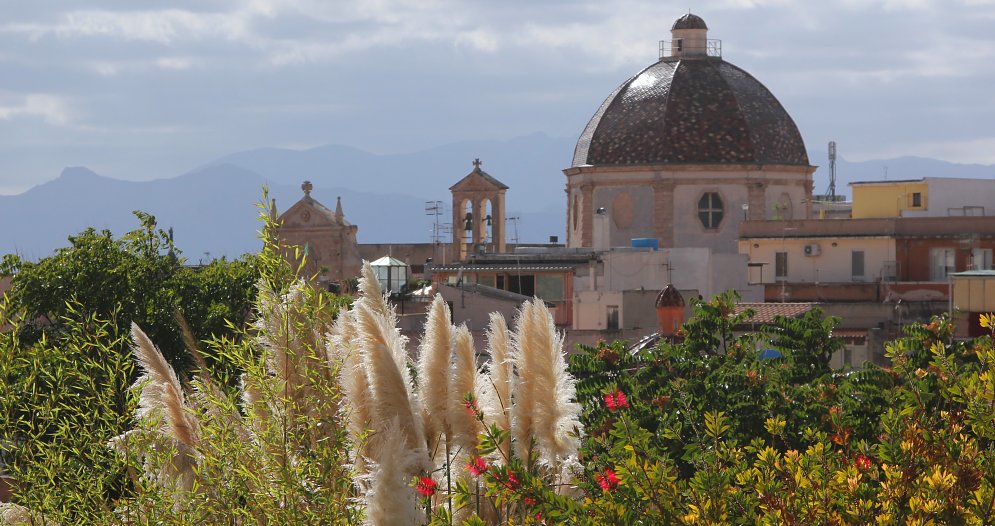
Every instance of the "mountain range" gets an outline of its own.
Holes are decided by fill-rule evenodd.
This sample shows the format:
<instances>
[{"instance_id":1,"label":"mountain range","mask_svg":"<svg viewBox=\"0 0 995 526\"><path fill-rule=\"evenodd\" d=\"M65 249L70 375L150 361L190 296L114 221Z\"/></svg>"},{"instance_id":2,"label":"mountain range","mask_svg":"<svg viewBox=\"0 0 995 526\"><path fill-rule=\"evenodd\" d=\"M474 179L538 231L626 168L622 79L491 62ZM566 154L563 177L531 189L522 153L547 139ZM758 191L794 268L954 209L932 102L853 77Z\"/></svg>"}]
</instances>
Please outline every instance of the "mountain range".
<instances>
[{"instance_id":1,"label":"mountain range","mask_svg":"<svg viewBox=\"0 0 995 526\"><path fill-rule=\"evenodd\" d=\"M575 138L555 138L538 133L505 141L489 140L463 141L411 153L375 154L345 146L329 145L303 150L264 148L232 153L176 177L142 182L105 178L84 167L68 167L56 178L17 195L0 196L0 254L15 253L34 260L68 244L67 237L90 227L109 230L118 236L139 226L131 212L138 209L155 215L162 228L173 228L176 244L190 262L222 256L233 257L258 250L258 218L263 186L276 201L278 210L286 210L303 195L299 187L304 180L313 181L313 197L332 209L340 196L347 220L359 226L359 243L430 242L435 218L426 214L426 202L442 201L446 209L439 222L446 223L451 219L449 187L472 170L472 160L480 158L484 170L510 187L507 194L507 216L517 218L506 225L510 242L546 243L552 235L564 241L565 208L563 168L570 164ZM929 176L995 178L995 165L967 165L916 157L857 162L837 160L837 194L849 194L847 183L860 180L913 179ZM815 194L825 193L829 183L826 166L820 166L815 175ZM809 160L814 164L829 164L821 158L812 152Z\"/></svg>"}]
</instances>

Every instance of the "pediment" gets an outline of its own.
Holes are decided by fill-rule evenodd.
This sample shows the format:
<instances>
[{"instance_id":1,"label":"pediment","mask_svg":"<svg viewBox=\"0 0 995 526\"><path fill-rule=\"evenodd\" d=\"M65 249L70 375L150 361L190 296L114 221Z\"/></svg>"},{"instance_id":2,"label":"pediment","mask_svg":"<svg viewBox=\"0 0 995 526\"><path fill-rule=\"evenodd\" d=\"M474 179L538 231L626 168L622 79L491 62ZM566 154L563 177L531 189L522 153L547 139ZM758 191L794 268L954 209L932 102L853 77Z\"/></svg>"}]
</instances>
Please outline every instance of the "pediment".
<instances>
[{"instance_id":1,"label":"pediment","mask_svg":"<svg viewBox=\"0 0 995 526\"><path fill-rule=\"evenodd\" d=\"M312 198L308 197L300 200L279 216L279 220L285 228L308 228L339 227L350 226L343 218L341 221L337 219L334 212Z\"/></svg>"},{"instance_id":2,"label":"pediment","mask_svg":"<svg viewBox=\"0 0 995 526\"><path fill-rule=\"evenodd\" d=\"M450 191L494 191L507 190L509 187L478 168L471 172L454 185L450 187Z\"/></svg>"}]
</instances>

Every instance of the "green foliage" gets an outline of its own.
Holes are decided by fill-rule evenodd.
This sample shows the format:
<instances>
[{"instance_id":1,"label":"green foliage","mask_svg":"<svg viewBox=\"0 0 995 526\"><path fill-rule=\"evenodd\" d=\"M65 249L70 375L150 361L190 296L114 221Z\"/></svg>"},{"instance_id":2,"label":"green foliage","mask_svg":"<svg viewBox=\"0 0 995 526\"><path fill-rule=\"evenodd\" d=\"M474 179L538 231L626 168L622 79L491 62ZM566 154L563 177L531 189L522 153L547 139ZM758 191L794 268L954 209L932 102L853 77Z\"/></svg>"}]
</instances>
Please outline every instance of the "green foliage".
<instances>
[{"instance_id":1,"label":"green foliage","mask_svg":"<svg viewBox=\"0 0 995 526\"><path fill-rule=\"evenodd\" d=\"M107 441L128 429L135 403L127 391L133 368L126 349L127 341L114 324L80 311L79 305L69 303L65 309L66 315L59 320L64 330L50 337L44 336L32 343L21 342L16 331L0 332L0 455L8 473L16 481L17 495L22 504L60 519L61 524L94 524L111 514L115 500L131 495L123 464L107 447Z\"/></svg>"},{"instance_id":2,"label":"green foliage","mask_svg":"<svg viewBox=\"0 0 995 526\"><path fill-rule=\"evenodd\" d=\"M5 256L1 271L13 274L11 294L12 308L20 312L27 322L19 327L24 339L31 342L66 329L63 319L70 313L66 303L71 301L80 313L108 320L120 327L128 327L132 321L144 327L174 365L184 373L191 365L174 317L177 311L182 312L196 335L202 338L236 334L250 312L259 270L255 256L248 256L232 261L221 258L200 269L186 267L167 233L157 227L154 216L135 211L141 226L117 239L108 231L89 229L69 238L70 246L56 250L55 254L35 262L22 261L15 256Z\"/></svg>"}]
</instances>

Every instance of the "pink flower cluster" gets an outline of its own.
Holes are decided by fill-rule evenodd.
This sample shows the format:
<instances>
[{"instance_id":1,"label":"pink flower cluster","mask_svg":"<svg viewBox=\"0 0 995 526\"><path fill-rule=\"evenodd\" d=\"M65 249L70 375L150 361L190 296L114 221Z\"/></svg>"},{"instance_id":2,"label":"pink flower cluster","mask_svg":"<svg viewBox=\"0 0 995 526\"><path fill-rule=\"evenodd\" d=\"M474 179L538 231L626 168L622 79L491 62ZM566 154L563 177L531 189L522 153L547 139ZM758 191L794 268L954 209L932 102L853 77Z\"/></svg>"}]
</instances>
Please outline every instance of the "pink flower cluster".
<instances>
[{"instance_id":1,"label":"pink flower cluster","mask_svg":"<svg viewBox=\"0 0 995 526\"><path fill-rule=\"evenodd\" d=\"M605 406L611 411L615 411L630 408L625 394L620 390L616 390L613 392L604 393L604 398Z\"/></svg>"},{"instance_id":2,"label":"pink flower cluster","mask_svg":"<svg viewBox=\"0 0 995 526\"><path fill-rule=\"evenodd\" d=\"M612 469L608 468L603 473L596 475L596 481L604 492L610 492L619 486L620 480Z\"/></svg>"}]
</instances>

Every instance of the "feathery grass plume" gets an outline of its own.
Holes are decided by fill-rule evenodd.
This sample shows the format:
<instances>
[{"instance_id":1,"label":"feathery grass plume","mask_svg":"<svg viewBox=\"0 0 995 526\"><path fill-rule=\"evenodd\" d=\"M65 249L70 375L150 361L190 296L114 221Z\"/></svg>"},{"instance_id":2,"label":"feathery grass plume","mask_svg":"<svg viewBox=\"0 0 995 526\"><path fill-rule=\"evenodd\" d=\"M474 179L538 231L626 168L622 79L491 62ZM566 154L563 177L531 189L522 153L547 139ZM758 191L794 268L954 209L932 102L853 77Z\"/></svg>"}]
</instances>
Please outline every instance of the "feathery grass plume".
<instances>
[{"instance_id":1,"label":"feathery grass plume","mask_svg":"<svg viewBox=\"0 0 995 526\"><path fill-rule=\"evenodd\" d=\"M513 376L512 352L509 332L505 318L499 312L492 312L490 316L490 322L486 333L487 341L487 351L490 356L490 360L486 377L479 382L480 402L486 425L496 424L500 429L510 430L511 391ZM510 438L500 445L504 458L510 458Z\"/></svg>"},{"instance_id":2,"label":"feathery grass plume","mask_svg":"<svg viewBox=\"0 0 995 526\"><path fill-rule=\"evenodd\" d=\"M388 325L386 319L373 310L369 304L358 300L355 309L358 338L362 350L363 362L374 403L373 429L376 433L380 433L395 422L399 427L399 432L405 435L405 443L408 449L421 449L424 453L427 467L427 451L420 419L415 418L416 408L412 403L415 397L407 380L406 369L399 368L394 358L397 354L396 347L402 344L395 337L395 328Z\"/></svg>"},{"instance_id":3,"label":"feathery grass plume","mask_svg":"<svg viewBox=\"0 0 995 526\"><path fill-rule=\"evenodd\" d=\"M195 485L195 469L197 461L198 423L191 410L185 402L181 385L173 369L143 331L133 322L132 331L134 355L145 373L135 384L141 388L136 416L139 423L138 428L111 439L109 446L123 456L136 453L144 461L146 476L155 475L153 479L172 500L174 511L185 506Z\"/></svg>"},{"instance_id":4,"label":"feathery grass plume","mask_svg":"<svg viewBox=\"0 0 995 526\"><path fill-rule=\"evenodd\" d=\"M438 457L444 441L448 440L450 433L447 405L451 402L447 395L453 351L453 328L450 322L451 317L449 308L442 296L437 294L430 307L424 327L424 334L419 347L418 376L420 397L423 407L423 418L428 450L434 459Z\"/></svg>"},{"instance_id":5,"label":"feathery grass plume","mask_svg":"<svg viewBox=\"0 0 995 526\"><path fill-rule=\"evenodd\" d=\"M270 375L256 378L257 386L264 392L276 388L275 396L265 396L273 417L282 421L296 432L301 432L313 441L336 431L328 426L309 426L305 429L297 429L303 415L308 420L323 422L334 422L340 409L338 396L329 397L338 391L338 363L329 360L329 344L325 334L329 331L332 321L324 310L320 295L301 279L290 286L286 294L281 295L260 282L258 297L258 317L255 323L258 333L255 339L264 350L265 362Z\"/></svg>"},{"instance_id":6,"label":"feathery grass plume","mask_svg":"<svg viewBox=\"0 0 995 526\"><path fill-rule=\"evenodd\" d=\"M331 345L339 347L343 362L340 372L340 381L344 398L347 402L345 407L347 420L346 428L352 442L350 454L354 472L361 475L367 472L366 458L370 456L369 443L367 435L372 426L374 408L362 354L356 342L357 336L354 321L355 315L353 310L340 312L333 331L330 335ZM359 490L364 491L368 490L362 477L354 478Z\"/></svg>"},{"instance_id":7,"label":"feathery grass plume","mask_svg":"<svg viewBox=\"0 0 995 526\"><path fill-rule=\"evenodd\" d=\"M511 421L511 437L516 456L526 461L529 457L533 435L534 420L536 408L535 379L529 372L536 367L534 349L539 345L537 341L537 331L533 328L534 304L528 300L519 308L514 321L515 329L512 335L513 347L512 360L516 373L512 379L513 402L510 409Z\"/></svg>"},{"instance_id":8,"label":"feathery grass plume","mask_svg":"<svg viewBox=\"0 0 995 526\"><path fill-rule=\"evenodd\" d=\"M365 305L383 319L384 325L391 328L392 333L391 338L399 344L392 347L393 357L407 384L411 385L410 376L408 369L407 338L400 334L397 328L398 322L396 312L389 304L386 296L383 292L369 262L364 260L359 283L360 297L356 303Z\"/></svg>"},{"instance_id":9,"label":"feathery grass plume","mask_svg":"<svg viewBox=\"0 0 995 526\"><path fill-rule=\"evenodd\" d=\"M576 401L575 379L568 373L564 356L562 335L557 331L551 314L542 300L535 298L526 303L532 306L524 311L529 317L522 325L524 332L519 353L529 357L524 363L529 367L520 369L519 373L531 387L531 394L534 398L532 413L532 432L535 436L541 463L558 470L566 463L576 458L579 447L582 427L579 419L581 407Z\"/></svg>"},{"instance_id":10,"label":"feathery grass plume","mask_svg":"<svg viewBox=\"0 0 995 526\"><path fill-rule=\"evenodd\" d=\"M472 336L465 324L460 326L455 330L453 360L449 380L448 420L452 430L452 438L453 444L459 447L465 455L473 455L482 427L465 398L468 394L473 396L473 404L476 404L477 392L476 384L477 374L477 369Z\"/></svg>"},{"instance_id":11,"label":"feathery grass plume","mask_svg":"<svg viewBox=\"0 0 995 526\"><path fill-rule=\"evenodd\" d=\"M196 447L197 422L186 405L181 385L173 369L143 331L133 322L131 328L134 343L133 350L135 356L145 373L135 385L141 385L139 405L136 411L136 417L141 420L160 412L162 413L159 431L165 435L173 438L190 447Z\"/></svg>"},{"instance_id":12,"label":"feathery grass plume","mask_svg":"<svg viewBox=\"0 0 995 526\"><path fill-rule=\"evenodd\" d=\"M419 472L425 460L422 453L412 449L408 443L409 438L398 418L393 418L379 431L380 437L379 444L372 454L377 460L369 476L367 483L370 489L365 494L366 512L365 523L378 526L393 525L418 525L424 517L418 503L414 488L411 484L414 474Z\"/></svg>"}]
</instances>

